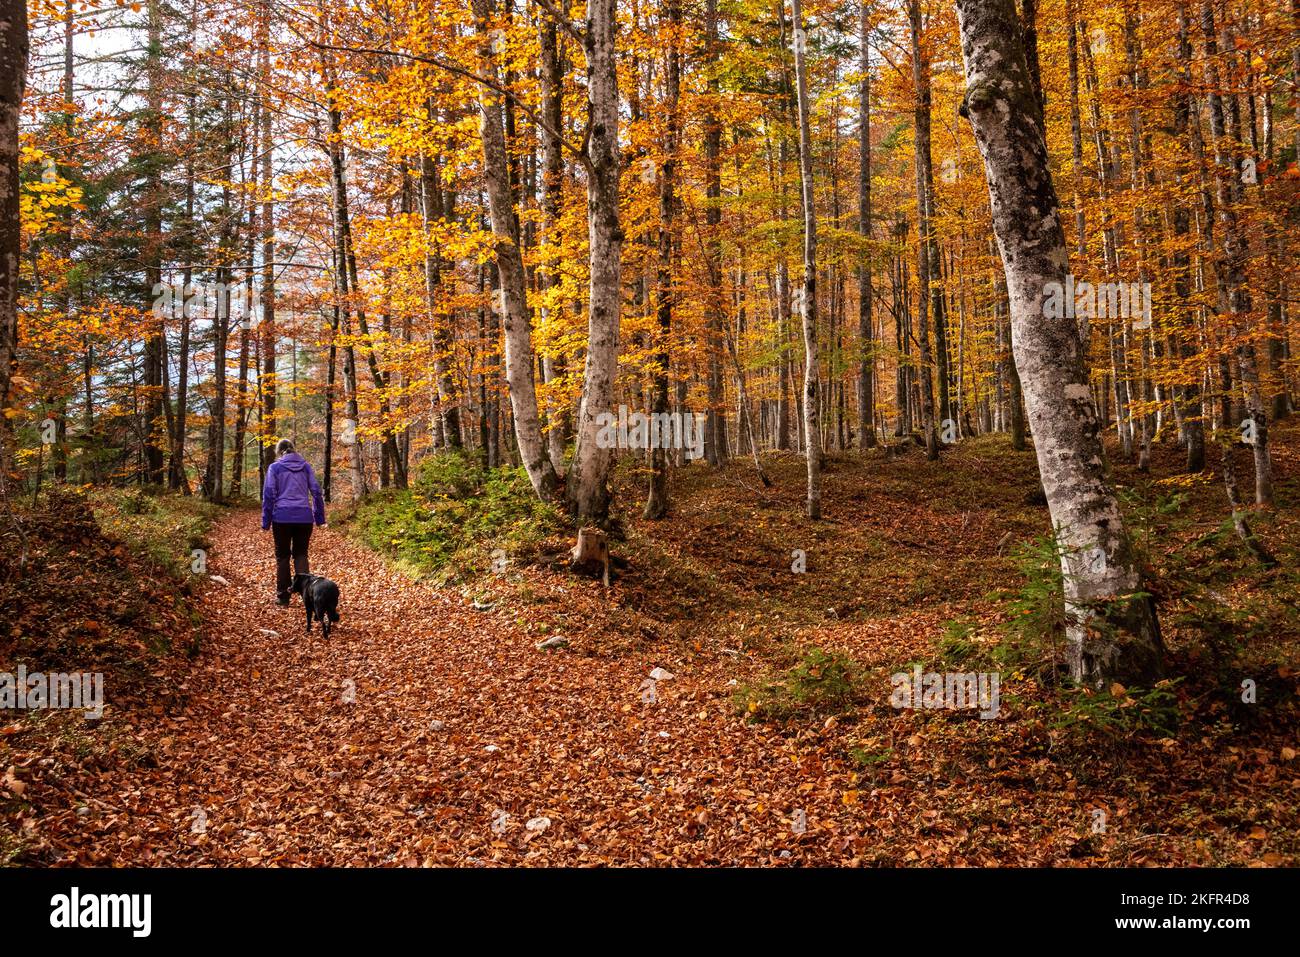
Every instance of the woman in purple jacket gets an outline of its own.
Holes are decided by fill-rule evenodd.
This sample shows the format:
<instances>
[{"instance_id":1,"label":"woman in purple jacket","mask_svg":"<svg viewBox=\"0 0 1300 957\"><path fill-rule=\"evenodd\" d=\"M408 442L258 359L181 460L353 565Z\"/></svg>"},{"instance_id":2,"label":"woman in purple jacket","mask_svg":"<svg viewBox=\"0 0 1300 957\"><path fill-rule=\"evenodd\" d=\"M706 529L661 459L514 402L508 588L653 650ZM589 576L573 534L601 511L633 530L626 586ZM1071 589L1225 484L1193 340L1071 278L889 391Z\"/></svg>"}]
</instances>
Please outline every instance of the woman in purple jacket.
<instances>
[{"instance_id":1,"label":"woman in purple jacket","mask_svg":"<svg viewBox=\"0 0 1300 957\"><path fill-rule=\"evenodd\" d=\"M289 561L292 554L294 575L309 573L308 546L313 524L323 526L326 522L322 492L310 464L297 453L289 440L281 439L276 446L277 459L268 467L262 498L262 530L272 530L277 564L277 580L278 602L281 606L289 606L293 578L290 574Z\"/></svg>"}]
</instances>

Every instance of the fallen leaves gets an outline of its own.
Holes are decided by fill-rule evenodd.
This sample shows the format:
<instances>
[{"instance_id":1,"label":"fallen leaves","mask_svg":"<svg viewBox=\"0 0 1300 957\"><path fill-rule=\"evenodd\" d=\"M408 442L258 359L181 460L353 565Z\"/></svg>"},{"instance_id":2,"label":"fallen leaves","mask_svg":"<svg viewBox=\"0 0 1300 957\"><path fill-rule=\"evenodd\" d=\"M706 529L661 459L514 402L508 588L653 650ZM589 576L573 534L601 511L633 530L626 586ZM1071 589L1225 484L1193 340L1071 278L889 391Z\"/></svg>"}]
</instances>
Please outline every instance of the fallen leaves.
<instances>
[{"instance_id":1,"label":"fallen leaves","mask_svg":"<svg viewBox=\"0 0 1300 957\"><path fill-rule=\"evenodd\" d=\"M929 603L864 618L844 597L848 580L799 587L841 590L833 597L812 592L808 604L838 610L796 628L770 614L701 603L691 594L653 621L631 605L663 583L658 566L634 566L613 590L560 573L519 568L518 582L541 600L529 606L502 584L483 602L408 580L334 528L313 535L312 562L341 584L343 619L328 642L304 633L300 607L275 607L269 544L257 534L256 515L238 512L217 528L210 559L217 572L198 598L209 638L179 687L187 706L160 710L148 700L96 733L117 735L88 761L27 747L32 725L26 720L0 727L0 811L19 821L33 859L50 863L182 865L763 865L1173 863L1286 863L1294 860L1294 741L1234 738L1233 751L1185 737L1152 741L1149 766L1113 775L1077 775L1058 761L1055 737L1031 734L1016 716L995 726L882 707L786 726L747 724L730 703L737 683L749 683L786 640L835 648L873 665L920 655L953 612ZM976 512L953 534L972 547L992 544L1003 529ZM699 517L664 533L667 540L698 544L709 525ZM946 534L937 517L923 517L912 537ZM1093 808L1106 808L1107 831L1091 834ZM563 633L567 653L537 653ZM734 548L741 533L732 528L717 547ZM783 565L760 585L776 589ZM1250 808L1251 817L1230 817L1229 808Z\"/></svg>"}]
</instances>

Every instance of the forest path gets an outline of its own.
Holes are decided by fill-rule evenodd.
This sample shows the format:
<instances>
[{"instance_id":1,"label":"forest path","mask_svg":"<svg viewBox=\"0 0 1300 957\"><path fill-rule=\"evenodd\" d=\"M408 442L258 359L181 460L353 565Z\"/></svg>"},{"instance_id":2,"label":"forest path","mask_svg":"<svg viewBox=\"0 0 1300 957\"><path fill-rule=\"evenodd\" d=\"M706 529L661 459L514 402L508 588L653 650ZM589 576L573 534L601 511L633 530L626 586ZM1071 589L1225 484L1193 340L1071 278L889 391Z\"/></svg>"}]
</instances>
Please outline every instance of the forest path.
<instances>
[{"instance_id":1,"label":"forest path","mask_svg":"<svg viewBox=\"0 0 1300 957\"><path fill-rule=\"evenodd\" d=\"M504 610L475 611L459 593L408 580L365 547L333 529L316 529L311 542L311 569L340 583L342 619L327 643L316 626L308 636L300 600L287 609L274 604L272 544L253 511L232 514L217 526L207 571L229 582L206 584L200 602L208 636L186 684L186 707L156 722L142 715L135 730L153 754L155 767L116 770L88 837L92 858L124 864L421 864L772 863L788 860L845 861L855 856L849 842L820 840L811 822L806 834L792 834L793 802L796 793L810 823L819 802L829 818L847 810L814 751L737 719L725 676L709 667L657 682L655 701L645 701L642 683L655 664L645 653L609 658L539 650Z\"/></svg>"}]
</instances>

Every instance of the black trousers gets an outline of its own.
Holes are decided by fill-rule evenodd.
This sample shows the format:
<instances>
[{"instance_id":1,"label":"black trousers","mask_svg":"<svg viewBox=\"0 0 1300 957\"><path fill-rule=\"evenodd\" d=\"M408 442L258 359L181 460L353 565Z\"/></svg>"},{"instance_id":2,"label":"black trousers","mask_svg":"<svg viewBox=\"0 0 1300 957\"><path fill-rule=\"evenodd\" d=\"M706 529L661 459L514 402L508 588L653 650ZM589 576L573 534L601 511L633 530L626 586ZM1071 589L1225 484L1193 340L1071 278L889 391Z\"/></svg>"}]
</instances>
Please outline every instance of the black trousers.
<instances>
[{"instance_id":1,"label":"black trousers","mask_svg":"<svg viewBox=\"0 0 1300 957\"><path fill-rule=\"evenodd\" d=\"M309 573L308 546L313 527L311 523L284 523L272 522L272 528L277 566L277 589L280 595L289 596L293 580L290 570L290 556L293 560L293 575Z\"/></svg>"}]
</instances>

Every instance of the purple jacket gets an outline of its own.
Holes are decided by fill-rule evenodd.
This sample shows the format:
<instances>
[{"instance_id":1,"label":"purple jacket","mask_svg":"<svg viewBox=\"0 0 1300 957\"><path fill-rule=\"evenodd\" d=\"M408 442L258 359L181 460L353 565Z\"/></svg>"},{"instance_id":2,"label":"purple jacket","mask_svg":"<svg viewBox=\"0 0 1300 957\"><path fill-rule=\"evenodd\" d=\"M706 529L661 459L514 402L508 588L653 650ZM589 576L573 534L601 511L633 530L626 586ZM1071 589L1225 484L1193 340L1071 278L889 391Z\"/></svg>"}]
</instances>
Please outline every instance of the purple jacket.
<instances>
[{"instance_id":1,"label":"purple jacket","mask_svg":"<svg viewBox=\"0 0 1300 957\"><path fill-rule=\"evenodd\" d=\"M322 526L325 522L325 508L321 490L310 464L294 451L284 455L269 466L262 496L262 529L269 529L272 523L312 523Z\"/></svg>"}]
</instances>

